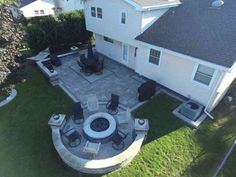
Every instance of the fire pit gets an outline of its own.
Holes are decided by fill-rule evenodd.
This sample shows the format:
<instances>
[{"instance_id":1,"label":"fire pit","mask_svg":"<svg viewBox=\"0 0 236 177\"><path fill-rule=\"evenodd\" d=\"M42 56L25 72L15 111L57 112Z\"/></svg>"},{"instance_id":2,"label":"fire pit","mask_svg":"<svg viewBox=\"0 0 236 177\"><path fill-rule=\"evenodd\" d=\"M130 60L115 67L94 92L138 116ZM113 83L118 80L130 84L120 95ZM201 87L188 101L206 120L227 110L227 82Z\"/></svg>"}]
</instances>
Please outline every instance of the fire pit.
<instances>
[{"instance_id":1,"label":"fire pit","mask_svg":"<svg viewBox=\"0 0 236 177\"><path fill-rule=\"evenodd\" d=\"M96 113L88 117L85 121L83 126L83 130L84 132L87 136L89 138L92 140L100 140L105 139L109 137L113 134L116 129L116 122L113 116L107 113L102 113L102 112L100 113Z\"/></svg>"}]
</instances>

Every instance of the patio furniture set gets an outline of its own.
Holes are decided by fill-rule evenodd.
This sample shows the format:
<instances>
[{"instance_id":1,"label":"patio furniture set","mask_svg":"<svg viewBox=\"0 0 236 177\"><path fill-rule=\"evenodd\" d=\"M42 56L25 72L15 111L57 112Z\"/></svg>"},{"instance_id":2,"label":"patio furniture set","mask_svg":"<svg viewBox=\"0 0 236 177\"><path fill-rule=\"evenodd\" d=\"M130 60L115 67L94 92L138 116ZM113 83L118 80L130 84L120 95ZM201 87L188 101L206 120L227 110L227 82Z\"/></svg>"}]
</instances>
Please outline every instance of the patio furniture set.
<instances>
[{"instance_id":1,"label":"patio furniture set","mask_svg":"<svg viewBox=\"0 0 236 177\"><path fill-rule=\"evenodd\" d=\"M104 68L104 58L100 58L99 55L95 52L93 52L91 43L89 43L88 46L88 52L87 57L86 59L85 54L81 54L79 57L79 60L77 62L80 67L80 71L87 75L90 75L94 73L97 74L102 74L102 72Z\"/></svg>"},{"instance_id":2,"label":"patio furniture set","mask_svg":"<svg viewBox=\"0 0 236 177\"><path fill-rule=\"evenodd\" d=\"M83 151L93 155L93 157L98 154L99 150L103 143L111 141L113 149L118 150L122 150L125 146L125 140L128 134L117 128L116 121L112 116L118 114L119 99L119 95L112 94L110 101L107 102L106 107L108 113L98 112L99 106L98 101L96 95L89 95L87 101L87 109L91 112L97 112L88 117L85 120L84 111L80 102L74 104L71 113L70 117L75 124L79 125L83 124L83 134L79 133L79 132L76 128L72 128L64 132L65 126L61 129L61 135L65 137L68 141L68 145L72 148L79 146L81 142L82 137L85 137L86 141ZM129 114L123 114L125 116Z\"/></svg>"},{"instance_id":3,"label":"patio furniture set","mask_svg":"<svg viewBox=\"0 0 236 177\"><path fill-rule=\"evenodd\" d=\"M102 72L104 68L104 58L100 57L99 57L98 53L94 52L93 51L91 43L89 42L87 50L87 56L86 58L85 54L79 54L79 50L76 50L77 54L78 52L79 57L77 61L78 64L80 68L80 71L86 75L87 76L88 76L94 73L97 74L102 74ZM44 66L48 69L51 74L52 72L53 74L54 70L53 66L58 67L62 65L62 64L59 57L55 55L51 55L50 60L44 61L42 62Z\"/></svg>"}]
</instances>

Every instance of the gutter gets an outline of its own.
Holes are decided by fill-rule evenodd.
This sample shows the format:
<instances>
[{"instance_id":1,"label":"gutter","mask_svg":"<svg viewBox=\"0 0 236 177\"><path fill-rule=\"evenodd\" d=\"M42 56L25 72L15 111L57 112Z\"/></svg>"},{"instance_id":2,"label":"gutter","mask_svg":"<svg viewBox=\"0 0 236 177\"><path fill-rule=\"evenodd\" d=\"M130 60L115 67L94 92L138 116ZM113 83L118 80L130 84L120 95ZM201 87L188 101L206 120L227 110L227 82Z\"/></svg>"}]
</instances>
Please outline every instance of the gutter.
<instances>
[{"instance_id":1,"label":"gutter","mask_svg":"<svg viewBox=\"0 0 236 177\"><path fill-rule=\"evenodd\" d=\"M140 11L148 11L161 9L168 8L176 7L182 4L181 2L177 2L177 3L166 4L162 5L150 6L142 7L139 9L136 10Z\"/></svg>"},{"instance_id":2,"label":"gutter","mask_svg":"<svg viewBox=\"0 0 236 177\"><path fill-rule=\"evenodd\" d=\"M204 110L204 114L205 112L211 119L215 119L214 118L210 113L210 112L207 111L208 108L213 100L213 98L214 98L218 95L217 90L218 89L221 82L222 81L225 74L225 71L222 71L222 73L216 84L216 85L210 97L210 99L209 99L207 104Z\"/></svg>"}]
</instances>

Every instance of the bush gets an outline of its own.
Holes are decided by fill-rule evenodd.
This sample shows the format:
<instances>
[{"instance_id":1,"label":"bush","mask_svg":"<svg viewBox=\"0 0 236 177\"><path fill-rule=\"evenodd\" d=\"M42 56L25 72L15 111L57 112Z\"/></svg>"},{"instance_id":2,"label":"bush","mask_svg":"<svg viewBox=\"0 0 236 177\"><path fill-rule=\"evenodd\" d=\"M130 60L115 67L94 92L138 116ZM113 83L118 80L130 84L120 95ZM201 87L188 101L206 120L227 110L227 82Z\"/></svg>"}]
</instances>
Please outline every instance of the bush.
<instances>
[{"instance_id":1,"label":"bush","mask_svg":"<svg viewBox=\"0 0 236 177\"><path fill-rule=\"evenodd\" d=\"M56 17L50 16L44 17L40 17L32 18L27 26L27 39L29 47L34 53L36 53L42 50L47 47L49 47L51 54L56 53L67 50L72 46L80 43L84 44L88 42L93 34L86 30L84 16L82 11L75 11L70 13L63 13Z\"/></svg>"}]
</instances>

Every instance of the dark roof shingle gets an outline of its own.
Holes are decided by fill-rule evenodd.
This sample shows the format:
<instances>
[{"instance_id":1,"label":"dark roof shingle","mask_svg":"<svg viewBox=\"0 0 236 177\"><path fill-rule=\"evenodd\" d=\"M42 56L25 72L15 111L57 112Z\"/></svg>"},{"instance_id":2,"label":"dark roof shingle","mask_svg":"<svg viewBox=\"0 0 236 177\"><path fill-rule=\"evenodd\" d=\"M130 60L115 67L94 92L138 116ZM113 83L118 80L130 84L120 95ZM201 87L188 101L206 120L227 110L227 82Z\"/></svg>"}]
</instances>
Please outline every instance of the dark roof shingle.
<instances>
[{"instance_id":1,"label":"dark roof shingle","mask_svg":"<svg viewBox=\"0 0 236 177\"><path fill-rule=\"evenodd\" d=\"M235 0L226 0L224 5L217 9L211 7L212 0L183 0L181 5L178 7L170 9L159 19L145 31L140 35L136 37L137 40L184 54L226 67L231 67L236 60L236 6Z\"/></svg>"},{"instance_id":2,"label":"dark roof shingle","mask_svg":"<svg viewBox=\"0 0 236 177\"><path fill-rule=\"evenodd\" d=\"M37 0L21 0L20 7L23 7Z\"/></svg>"}]
</instances>

